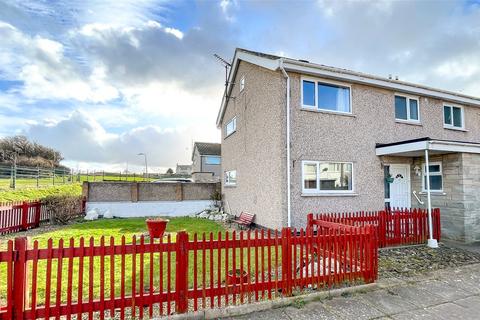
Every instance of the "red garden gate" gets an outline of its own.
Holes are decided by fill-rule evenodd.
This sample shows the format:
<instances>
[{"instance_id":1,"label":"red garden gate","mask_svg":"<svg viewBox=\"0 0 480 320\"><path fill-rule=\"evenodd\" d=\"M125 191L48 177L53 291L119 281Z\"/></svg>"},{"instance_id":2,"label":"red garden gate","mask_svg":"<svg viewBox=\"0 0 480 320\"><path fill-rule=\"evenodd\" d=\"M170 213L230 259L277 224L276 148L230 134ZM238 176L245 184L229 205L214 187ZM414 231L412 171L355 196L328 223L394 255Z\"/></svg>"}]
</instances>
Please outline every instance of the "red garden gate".
<instances>
[{"instance_id":1,"label":"red garden gate","mask_svg":"<svg viewBox=\"0 0 480 320\"><path fill-rule=\"evenodd\" d=\"M307 220L308 227L312 227L318 225L319 221L340 223L341 224L355 226L362 226L371 225L375 227L379 247L385 247L398 245L417 244L425 243L429 237L428 230L428 213L426 209L389 209L391 210L374 211L364 212L366 211L322 214L317 215L309 214ZM433 238L439 241L441 237L440 209L436 208L432 210L432 216Z\"/></svg>"}]
</instances>

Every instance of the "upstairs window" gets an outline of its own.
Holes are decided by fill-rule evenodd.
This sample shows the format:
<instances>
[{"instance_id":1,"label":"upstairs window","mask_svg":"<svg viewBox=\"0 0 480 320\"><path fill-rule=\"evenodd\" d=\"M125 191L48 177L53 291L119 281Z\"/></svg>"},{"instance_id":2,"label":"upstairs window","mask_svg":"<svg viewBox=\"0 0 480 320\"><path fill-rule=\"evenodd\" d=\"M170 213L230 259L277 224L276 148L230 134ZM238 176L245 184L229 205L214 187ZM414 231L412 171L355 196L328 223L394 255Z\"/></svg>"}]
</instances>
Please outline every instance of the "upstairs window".
<instances>
[{"instance_id":1,"label":"upstairs window","mask_svg":"<svg viewBox=\"0 0 480 320\"><path fill-rule=\"evenodd\" d=\"M225 171L225 185L230 186L235 186L237 182L236 170L232 170L230 171Z\"/></svg>"},{"instance_id":2,"label":"upstairs window","mask_svg":"<svg viewBox=\"0 0 480 320\"><path fill-rule=\"evenodd\" d=\"M221 161L221 157L215 156L207 156L205 160L205 164L210 165L220 165Z\"/></svg>"},{"instance_id":3,"label":"upstairs window","mask_svg":"<svg viewBox=\"0 0 480 320\"><path fill-rule=\"evenodd\" d=\"M410 121L415 122L419 122L419 104L418 99L399 95L395 95L395 116L396 120Z\"/></svg>"},{"instance_id":4,"label":"upstairs window","mask_svg":"<svg viewBox=\"0 0 480 320\"><path fill-rule=\"evenodd\" d=\"M302 107L306 108L330 111L344 113L351 113L350 87L338 85L336 84L326 83L310 80L302 80Z\"/></svg>"},{"instance_id":5,"label":"upstairs window","mask_svg":"<svg viewBox=\"0 0 480 320\"><path fill-rule=\"evenodd\" d=\"M433 162L429 164L429 174L430 186L430 190L435 192L439 192L443 191L443 183L442 168L442 164L439 162ZM427 185L426 166L427 165L423 164L423 172L422 187L423 191L426 191Z\"/></svg>"},{"instance_id":6,"label":"upstairs window","mask_svg":"<svg viewBox=\"0 0 480 320\"><path fill-rule=\"evenodd\" d=\"M461 107L454 106L448 105L444 105L444 127L449 128L463 129L464 127L464 115L463 108Z\"/></svg>"},{"instance_id":7,"label":"upstairs window","mask_svg":"<svg viewBox=\"0 0 480 320\"><path fill-rule=\"evenodd\" d=\"M226 137L232 134L236 131L236 117L233 117L225 126L225 137Z\"/></svg>"}]
</instances>

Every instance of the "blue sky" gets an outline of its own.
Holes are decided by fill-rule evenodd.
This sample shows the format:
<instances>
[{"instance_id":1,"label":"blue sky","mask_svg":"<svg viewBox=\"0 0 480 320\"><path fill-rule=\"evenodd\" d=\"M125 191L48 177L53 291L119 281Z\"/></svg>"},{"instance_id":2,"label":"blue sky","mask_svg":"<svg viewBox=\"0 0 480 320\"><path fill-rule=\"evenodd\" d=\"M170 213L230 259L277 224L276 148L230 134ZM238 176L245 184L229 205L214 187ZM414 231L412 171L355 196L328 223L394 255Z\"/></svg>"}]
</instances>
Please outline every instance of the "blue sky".
<instances>
[{"instance_id":1,"label":"blue sky","mask_svg":"<svg viewBox=\"0 0 480 320\"><path fill-rule=\"evenodd\" d=\"M86 169L100 168L120 170L129 162L130 168L143 163L137 152L147 152L151 165L160 170L189 161L193 141L220 141L215 121L223 90L223 69L213 57L214 52L230 60L237 46L384 76L394 74L405 80L465 93L480 96L480 1L371 1L367 2L327 1L156 1L152 0L20 1L0 0L0 136L23 134L39 142L59 149L65 157L65 164Z\"/></svg>"}]
</instances>

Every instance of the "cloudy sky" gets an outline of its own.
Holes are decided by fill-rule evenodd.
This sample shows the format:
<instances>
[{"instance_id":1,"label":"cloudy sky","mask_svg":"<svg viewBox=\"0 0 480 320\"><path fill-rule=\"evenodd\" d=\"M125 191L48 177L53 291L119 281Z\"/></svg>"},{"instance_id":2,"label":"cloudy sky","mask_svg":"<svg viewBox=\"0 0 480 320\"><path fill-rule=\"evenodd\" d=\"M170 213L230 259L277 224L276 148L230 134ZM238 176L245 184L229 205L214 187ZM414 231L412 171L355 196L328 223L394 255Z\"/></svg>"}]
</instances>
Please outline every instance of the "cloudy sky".
<instances>
[{"instance_id":1,"label":"cloudy sky","mask_svg":"<svg viewBox=\"0 0 480 320\"><path fill-rule=\"evenodd\" d=\"M189 162L192 141L220 141L215 122L223 91L223 68L213 57L214 52L230 60L237 46L385 76L389 74L399 75L400 79L480 96L480 1L374 1L366 2L326 1L218 1L90 0L66 1L0 0L0 136L23 134L39 142L56 148L63 153L66 165L88 169L123 169L128 161L130 168L139 168L143 161L136 153L146 152L154 171Z\"/></svg>"}]
</instances>

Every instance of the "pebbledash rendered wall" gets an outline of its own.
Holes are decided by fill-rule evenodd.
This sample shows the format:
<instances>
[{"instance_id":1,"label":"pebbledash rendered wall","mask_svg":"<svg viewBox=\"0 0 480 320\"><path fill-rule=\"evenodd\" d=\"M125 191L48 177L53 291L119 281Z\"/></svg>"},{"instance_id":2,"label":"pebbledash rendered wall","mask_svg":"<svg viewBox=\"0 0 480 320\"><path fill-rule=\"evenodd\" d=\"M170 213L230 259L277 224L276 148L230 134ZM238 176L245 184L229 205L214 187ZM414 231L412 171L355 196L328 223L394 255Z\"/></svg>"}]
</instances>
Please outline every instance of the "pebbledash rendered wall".
<instances>
[{"instance_id":1,"label":"pebbledash rendered wall","mask_svg":"<svg viewBox=\"0 0 480 320\"><path fill-rule=\"evenodd\" d=\"M424 137L439 139L480 142L480 127L476 123L478 108L464 105L466 131L450 130L443 128L443 100L419 96L420 124L401 123L395 120L394 91L353 83L342 83L351 87L352 101L352 115L302 109L300 102L301 96L301 75L290 71L291 87L291 167L292 227L305 227L307 213L367 210L378 210L384 208L384 186L383 165L389 164L389 158L375 156L376 143L389 143ZM221 186L227 202L226 209L236 214L246 211L256 214L256 222L264 227L275 228L286 226L287 218L286 197L285 80L279 71L274 72L241 61L234 83L239 83L241 77L245 75L245 90L241 93L236 85L232 92L233 99L228 103L222 123L222 170L237 170L237 185L233 187ZM450 166L445 162L445 195L433 195L434 205L441 208L445 236L465 241L479 240L480 234L480 204L479 200L480 180L474 177L479 155L461 154L460 180L452 176ZM353 162L354 192L348 195L312 195L302 194L302 183L301 168L303 160ZM225 138L224 126L233 116L237 116L237 132ZM413 163L422 159L396 157L397 163ZM455 155L446 155L445 160L455 159ZM418 190L418 186L413 185L412 190Z\"/></svg>"},{"instance_id":2,"label":"pebbledash rendered wall","mask_svg":"<svg viewBox=\"0 0 480 320\"><path fill-rule=\"evenodd\" d=\"M280 73L266 70L252 64L241 62L234 80L234 86L221 124L222 138L222 171L237 170L237 186L226 186L222 182L222 192L224 196L224 206L227 211L238 216L243 211L250 212L256 215L254 222L259 225L271 228L280 228L287 225L286 207L285 162L285 128L284 124L285 114L285 81ZM236 116L236 132L225 137L225 124ZM239 85L241 77L245 77L245 89L240 92Z\"/></svg>"}]
</instances>

